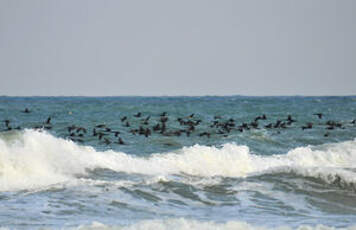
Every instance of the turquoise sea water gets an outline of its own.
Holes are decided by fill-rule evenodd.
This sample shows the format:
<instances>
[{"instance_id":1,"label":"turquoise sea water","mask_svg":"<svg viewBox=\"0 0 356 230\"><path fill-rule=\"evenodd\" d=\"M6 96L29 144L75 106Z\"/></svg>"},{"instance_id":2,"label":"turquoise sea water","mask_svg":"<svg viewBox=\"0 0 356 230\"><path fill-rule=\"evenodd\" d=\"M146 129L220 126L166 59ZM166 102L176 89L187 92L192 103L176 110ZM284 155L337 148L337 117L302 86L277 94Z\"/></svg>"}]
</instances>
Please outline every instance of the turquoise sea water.
<instances>
[{"instance_id":1,"label":"turquoise sea water","mask_svg":"<svg viewBox=\"0 0 356 230\"><path fill-rule=\"evenodd\" d=\"M0 97L0 226L12 229L38 229L43 227L52 229L83 228L154 229L252 229L262 227L269 229L284 226L295 229L305 226L312 228L325 227L345 228L355 226L356 219L356 97L253 97L233 96L229 97L108 97L98 98L76 97ZM323 113L320 119L317 113Z\"/></svg>"}]
</instances>

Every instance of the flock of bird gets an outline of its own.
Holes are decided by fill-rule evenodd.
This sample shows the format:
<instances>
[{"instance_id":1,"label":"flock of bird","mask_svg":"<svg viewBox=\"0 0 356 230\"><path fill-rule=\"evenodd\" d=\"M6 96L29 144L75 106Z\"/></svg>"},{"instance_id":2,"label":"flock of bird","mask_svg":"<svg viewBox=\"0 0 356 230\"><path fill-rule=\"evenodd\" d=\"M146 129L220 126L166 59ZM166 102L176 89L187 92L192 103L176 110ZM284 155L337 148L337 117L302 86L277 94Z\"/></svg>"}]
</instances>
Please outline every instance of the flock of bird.
<instances>
[{"instance_id":1,"label":"flock of bird","mask_svg":"<svg viewBox=\"0 0 356 230\"><path fill-rule=\"evenodd\" d=\"M192 135L209 138L213 135L222 135L226 138L232 132L244 132L253 129L276 129L278 134L284 129L294 126L297 121L292 115L287 115L284 119L279 119L273 122L267 122L268 118L265 114L260 115L256 117L251 121L238 124L233 118L224 119L222 116L214 116L213 120L208 122L208 128L203 131L197 131L202 129L200 126L203 121L197 118L194 113L184 117L172 118L167 112L163 112L154 119L151 119L151 116L144 116L142 112L138 112L131 117L125 116L119 118L122 129L133 135L141 135L147 138L154 134L165 136L177 136L185 135L188 137ZM99 143L108 145L113 144L123 145L128 144L122 139L120 131L109 127L105 123L96 125L91 129L91 133L84 127L73 124L67 127L67 133L65 137L73 141L83 143L86 137L89 135L98 139ZM320 121L316 124L324 127L326 131L324 137L330 136L330 130L339 129L346 129L345 122L334 121L330 120L320 123L324 118L323 113L315 113L315 119ZM43 123L30 128L51 130L53 126L51 117L49 117ZM1 131L22 130L20 126L13 127L9 119L4 120L5 129ZM302 131L315 128L314 122L308 122L300 127ZM346 122L351 125L356 126L356 119ZM168 121L178 123L173 127L169 127ZM31 113L30 109L26 108L21 112L26 113Z\"/></svg>"}]
</instances>

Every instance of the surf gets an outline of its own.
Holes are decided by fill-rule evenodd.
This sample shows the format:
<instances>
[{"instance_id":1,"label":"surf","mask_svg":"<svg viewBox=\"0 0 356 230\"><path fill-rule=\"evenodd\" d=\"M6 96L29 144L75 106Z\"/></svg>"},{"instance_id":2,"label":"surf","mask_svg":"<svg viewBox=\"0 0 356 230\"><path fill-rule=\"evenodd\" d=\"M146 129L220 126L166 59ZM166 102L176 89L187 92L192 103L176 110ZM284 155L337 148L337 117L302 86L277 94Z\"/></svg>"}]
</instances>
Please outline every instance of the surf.
<instances>
[{"instance_id":1,"label":"surf","mask_svg":"<svg viewBox=\"0 0 356 230\"><path fill-rule=\"evenodd\" d=\"M249 147L232 143L227 143L219 147L196 145L182 148L172 152L152 154L146 157L140 157L123 152L107 151L98 151L93 147L79 145L69 140L56 137L44 131L37 131L29 129L7 136L0 136L0 191L12 191L28 189L34 189L60 183L71 183L86 175L92 170L100 168L131 174L132 173L161 178L171 175L183 174L207 178L216 176L221 177L244 178L269 173L279 173L283 172L292 173L306 177L312 177L320 179L328 183L333 183L337 180L341 180L347 183L355 183L356 179L355 167L356 159L356 140L318 146L310 146L295 148L284 154L265 156L250 151Z\"/></svg>"}]
</instances>

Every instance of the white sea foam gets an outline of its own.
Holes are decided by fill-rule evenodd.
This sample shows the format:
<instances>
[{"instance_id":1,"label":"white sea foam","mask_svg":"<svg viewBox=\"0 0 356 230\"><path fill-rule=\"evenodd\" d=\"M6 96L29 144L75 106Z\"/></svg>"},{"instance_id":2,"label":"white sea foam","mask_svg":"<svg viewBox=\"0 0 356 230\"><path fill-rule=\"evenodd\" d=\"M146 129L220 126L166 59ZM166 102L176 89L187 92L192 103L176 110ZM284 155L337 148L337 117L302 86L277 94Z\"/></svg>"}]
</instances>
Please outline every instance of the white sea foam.
<instances>
[{"instance_id":1,"label":"white sea foam","mask_svg":"<svg viewBox=\"0 0 356 230\"><path fill-rule=\"evenodd\" d=\"M88 225L81 225L77 227L63 228L61 229L76 230L202 230L200 229L209 230L275 230L340 230L356 230L356 225L340 228L332 227L324 225L301 225L297 227L293 228L288 226L270 227L261 226L247 223L242 221L229 221L225 223L218 223L211 221L201 221L182 218L169 218L171 219L166 219L148 220L129 225L108 225L98 222L94 222ZM0 230L8 230L9 228L4 227L0 227ZM44 229L50 229L49 227Z\"/></svg>"},{"instance_id":2,"label":"white sea foam","mask_svg":"<svg viewBox=\"0 0 356 230\"><path fill-rule=\"evenodd\" d=\"M310 226L308 225L302 225L296 228L292 228L287 226L283 226L271 228L271 227L256 226L245 222L235 221L231 221L224 223L217 223L210 221L202 221L192 220L181 218L179 219L174 219L152 220L143 221L138 223L127 226L110 226L97 222L95 222L90 225L83 225L72 229L85 230L112 230L116 229L121 230L182 230L198 230L202 229L207 230L267 230L271 229L280 230L289 230L293 229L302 230L334 230L339 229L356 230L356 226L352 226L345 228L338 228L330 227L323 225Z\"/></svg>"},{"instance_id":3,"label":"white sea foam","mask_svg":"<svg viewBox=\"0 0 356 230\"><path fill-rule=\"evenodd\" d=\"M263 156L251 154L248 147L231 144L225 144L221 148L195 145L191 147L186 147L176 152L152 155L148 158L136 157L125 153L112 151L100 152L91 147L80 146L70 141L55 137L47 133L30 130L26 130L13 141L0 139L0 191L7 191L23 189L31 189L75 180L79 174L86 174L86 169L107 168L116 171L149 175L163 178L168 175L182 173L205 177L217 176L232 177L244 177L269 172L291 172L305 176L317 177L331 183L336 177L352 184L356 181L356 173L352 171L356 166L356 140L316 147L304 147L293 149L286 154L269 156Z\"/></svg>"}]
</instances>

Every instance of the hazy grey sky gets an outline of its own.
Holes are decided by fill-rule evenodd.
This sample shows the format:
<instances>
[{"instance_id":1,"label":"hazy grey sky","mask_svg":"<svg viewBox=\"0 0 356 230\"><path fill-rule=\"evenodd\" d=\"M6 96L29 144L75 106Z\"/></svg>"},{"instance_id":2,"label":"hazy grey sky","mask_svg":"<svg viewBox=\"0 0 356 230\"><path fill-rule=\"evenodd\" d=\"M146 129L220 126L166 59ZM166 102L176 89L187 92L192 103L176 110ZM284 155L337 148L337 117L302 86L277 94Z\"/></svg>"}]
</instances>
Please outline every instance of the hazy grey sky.
<instances>
[{"instance_id":1,"label":"hazy grey sky","mask_svg":"<svg viewBox=\"0 0 356 230\"><path fill-rule=\"evenodd\" d=\"M0 0L0 95L169 95L345 95L356 94L356 0L230 0L187 0L171 1L167 0L133 1L33 0Z\"/></svg>"}]
</instances>

